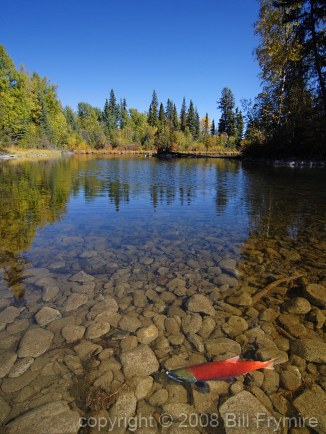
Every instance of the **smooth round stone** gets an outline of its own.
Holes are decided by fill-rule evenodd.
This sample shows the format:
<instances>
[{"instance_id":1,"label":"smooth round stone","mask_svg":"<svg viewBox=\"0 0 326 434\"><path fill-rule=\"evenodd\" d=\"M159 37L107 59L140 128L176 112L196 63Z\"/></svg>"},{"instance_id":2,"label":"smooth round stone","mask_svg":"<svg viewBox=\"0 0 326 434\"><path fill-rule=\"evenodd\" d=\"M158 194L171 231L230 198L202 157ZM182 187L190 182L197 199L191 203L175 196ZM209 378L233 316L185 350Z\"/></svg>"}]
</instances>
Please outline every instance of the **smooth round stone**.
<instances>
[{"instance_id":1,"label":"smooth round stone","mask_svg":"<svg viewBox=\"0 0 326 434\"><path fill-rule=\"evenodd\" d=\"M92 276L86 273L83 270L70 276L69 280L75 282L82 283L86 283L94 280L94 276Z\"/></svg>"},{"instance_id":2,"label":"smooth round stone","mask_svg":"<svg viewBox=\"0 0 326 434\"><path fill-rule=\"evenodd\" d=\"M88 339L95 339L99 337L104 335L110 331L110 325L109 323L101 322L94 322L94 323L88 326L86 330L85 337Z\"/></svg>"},{"instance_id":3,"label":"smooth round stone","mask_svg":"<svg viewBox=\"0 0 326 434\"><path fill-rule=\"evenodd\" d=\"M6 324L13 323L16 318L20 315L20 310L17 308L13 306L9 306L0 313L0 323L4 323Z\"/></svg>"},{"instance_id":4,"label":"smooth round stone","mask_svg":"<svg viewBox=\"0 0 326 434\"><path fill-rule=\"evenodd\" d=\"M9 415L11 410L11 408L4 398L0 396L0 424L2 424Z\"/></svg>"},{"instance_id":5,"label":"smooth round stone","mask_svg":"<svg viewBox=\"0 0 326 434\"><path fill-rule=\"evenodd\" d=\"M213 316L215 315L215 310L211 302L207 297L202 294L194 294L188 301L187 306L189 311L193 312L202 313Z\"/></svg>"},{"instance_id":6,"label":"smooth round stone","mask_svg":"<svg viewBox=\"0 0 326 434\"><path fill-rule=\"evenodd\" d=\"M71 295L70 295L67 301L65 309L66 311L67 312L75 310L79 307L87 303L88 301L88 297L86 294L74 293Z\"/></svg>"},{"instance_id":7,"label":"smooth round stone","mask_svg":"<svg viewBox=\"0 0 326 434\"><path fill-rule=\"evenodd\" d=\"M62 328L62 336L63 336L67 343L71 343L75 342L79 340L83 337L85 332L85 326L68 325Z\"/></svg>"},{"instance_id":8,"label":"smooth round stone","mask_svg":"<svg viewBox=\"0 0 326 434\"><path fill-rule=\"evenodd\" d=\"M34 362L34 358L30 357L26 357L28 358L21 359L16 362L12 367L8 375L9 378L15 378L20 376L25 373L32 364Z\"/></svg>"},{"instance_id":9,"label":"smooth round stone","mask_svg":"<svg viewBox=\"0 0 326 434\"><path fill-rule=\"evenodd\" d=\"M45 287L42 297L43 301L47 302L53 299L58 295L59 291L60 291L58 286L49 286Z\"/></svg>"},{"instance_id":10,"label":"smooth round stone","mask_svg":"<svg viewBox=\"0 0 326 434\"><path fill-rule=\"evenodd\" d=\"M139 400L144 399L151 391L153 385L154 379L150 376L145 376L143 377L134 377L132 381L132 385L134 386L135 395L138 401Z\"/></svg>"},{"instance_id":11,"label":"smooth round stone","mask_svg":"<svg viewBox=\"0 0 326 434\"><path fill-rule=\"evenodd\" d=\"M9 372L14 364L17 358L17 354L12 352L8 352L1 355L0 356L0 379L5 377Z\"/></svg>"},{"instance_id":12,"label":"smooth round stone","mask_svg":"<svg viewBox=\"0 0 326 434\"><path fill-rule=\"evenodd\" d=\"M45 306L40 311L39 310L35 316L36 321L40 326L44 326L57 319L62 317L61 312L56 309L54 309L50 307Z\"/></svg>"},{"instance_id":13,"label":"smooth round stone","mask_svg":"<svg viewBox=\"0 0 326 434\"><path fill-rule=\"evenodd\" d=\"M300 297L297 297L293 299L286 303L285 308L289 313L298 314L304 314L308 313L311 309L311 305L309 301L304 298ZM325 290L326 292L326 287Z\"/></svg>"},{"instance_id":14,"label":"smooth round stone","mask_svg":"<svg viewBox=\"0 0 326 434\"><path fill-rule=\"evenodd\" d=\"M174 334L179 332L180 330L180 326L178 322L175 318L171 317L167 317L169 318L165 318L164 323L164 327L167 333L170 334Z\"/></svg>"},{"instance_id":15,"label":"smooth round stone","mask_svg":"<svg viewBox=\"0 0 326 434\"><path fill-rule=\"evenodd\" d=\"M137 335L138 341L142 344L148 344L155 340L158 336L158 328L154 325L149 325L151 326L141 328L137 330Z\"/></svg>"},{"instance_id":16,"label":"smooth round stone","mask_svg":"<svg viewBox=\"0 0 326 434\"><path fill-rule=\"evenodd\" d=\"M248 325L247 321L243 318L238 316L232 316L228 319L227 323L222 325L222 328L225 333L231 337L235 337L239 335L243 332L248 329Z\"/></svg>"},{"instance_id":17,"label":"smooth round stone","mask_svg":"<svg viewBox=\"0 0 326 434\"><path fill-rule=\"evenodd\" d=\"M30 324L28 319L23 319L19 320L16 319L12 324L8 325L6 330L7 330L8 333L13 334L19 333L25 330L29 327Z\"/></svg>"},{"instance_id":18,"label":"smooth round stone","mask_svg":"<svg viewBox=\"0 0 326 434\"><path fill-rule=\"evenodd\" d=\"M310 301L314 304L320 307L325 308L326 308L326 290L325 286L318 284L308 284L305 288L304 290L305 294ZM1 318L0 321L1 323Z\"/></svg>"},{"instance_id":19,"label":"smooth round stone","mask_svg":"<svg viewBox=\"0 0 326 434\"><path fill-rule=\"evenodd\" d=\"M169 342L173 345L180 345L184 342L185 338L185 336L181 333L178 333L170 335L168 337Z\"/></svg>"},{"instance_id":20,"label":"smooth round stone","mask_svg":"<svg viewBox=\"0 0 326 434\"><path fill-rule=\"evenodd\" d=\"M119 328L126 331L131 332L136 332L136 330L140 328L142 325L141 321L135 317L128 315L124 315L119 323Z\"/></svg>"},{"instance_id":21,"label":"smooth round stone","mask_svg":"<svg viewBox=\"0 0 326 434\"><path fill-rule=\"evenodd\" d=\"M300 387L302 382L300 370L295 366L289 366L289 368L281 372L281 381L284 388L291 391L295 391Z\"/></svg>"},{"instance_id":22,"label":"smooth round stone","mask_svg":"<svg viewBox=\"0 0 326 434\"><path fill-rule=\"evenodd\" d=\"M165 403L168 399L168 391L165 389L160 389L155 392L149 397L148 402L153 406L160 406Z\"/></svg>"},{"instance_id":23,"label":"smooth round stone","mask_svg":"<svg viewBox=\"0 0 326 434\"><path fill-rule=\"evenodd\" d=\"M150 375L155 372L159 369L159 363L154 353L149 346L145 345L141 345L129 351L122 353L120 357L124 372L125 376L128 378L135 376L145 376Z\"/></svg>"},{"instance_id":24,"label":"smooth round stone","mask_svg":"<svg viewBox=\"0 0 326 434\"><path fill-rule=\"evenodd\" d=\"M47 351L49 348L53 339L54 335L52 332L43 329L39 327L35 327L37 328L29 329L22 339L20 345L18 352L18 357L22 358L27 357L33 357L35 358Z\"/></svg>"}]
</instances>

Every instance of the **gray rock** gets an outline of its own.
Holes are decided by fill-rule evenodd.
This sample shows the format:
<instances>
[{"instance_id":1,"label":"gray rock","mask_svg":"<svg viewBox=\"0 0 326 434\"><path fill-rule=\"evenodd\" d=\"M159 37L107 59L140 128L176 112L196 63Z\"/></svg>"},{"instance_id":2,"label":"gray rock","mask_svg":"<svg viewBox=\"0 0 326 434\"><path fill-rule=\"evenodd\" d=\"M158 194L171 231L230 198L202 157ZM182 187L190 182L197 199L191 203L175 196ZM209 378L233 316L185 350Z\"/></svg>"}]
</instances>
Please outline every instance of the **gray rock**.
<instances>
[{"instance_id":1,"label":"gray rock","mask_svg":"<svg viewBox=\"0 0 326 434\"><path fill-rule=\"evenodd\" d=\"M54 299L58 294L59 292L60 291L58 286L49 286L45 287L42 297L43 301L47 302Z\"/></svg>"},{"instance_id":2,"label":"gray rock","mask_svg":"<svg viewBox=\"0 0 326 434\"><path fill-rule=\"evenodd\" d=\"M6 434L24 434L37 432L39 434L56 434L60 433L71 434L77 434L80 427L79 421L80 417L79 413L71 410L66 402L62 401L58 401L45 404L31 410L15 419L6 426Z\"/></svg>"},{"instance_id":3,"label":"gray rock","mask_svg":"<svg viewBox=\"0 0 326 434\"><path fill-rule=\"evenodd\" d=\"M8 352L1 355L0 356L0 379L5 377L9 372L14 364L17 358L17 354L12 352Z\"/></svg>"},{"instance_id":4,"label":"gray rock","mask_svg":"<svg viewBox=\"0 0 326 434\"><path fill-rule=\"evenodd\" d=\"M35 358L29 357L18 360L14 365L13 365L8 375L9 378L15 378L20 376L26 372L33 363Z\"/></svg>"},{"instance_id":5,"label":"gray rock","mask_svg":"<svg viewBox=\"0 0 326 434\"><path fill-rule=\"evenodd\" d=\"M40 326L44 326L57 319L61 317L62 316L60 312L56 309L54 309L50 307L45 306L39 310L35 316L36 321Z\"/></svg>"},{"instance_id":6,"label":"gray rock","mask_svg":"<svg viewBox=\"0 0 326 434\"><path fill-rule=\"evenodd\" d=\"M154 325L149 325L151 326L141 328L137 330L137 335L138 341L142 344L148 344L154 341L158 336L158 328Z\"/></svg>"},{"instance_id":7,"label":"gray rock","mask_svg":"<svg viewBox=\"0 0 326 434\"><path fill-rule=\"evenodd\" d=\"M122 353L120 357L124 372L125 376L128 378L135 376L146 376L151 374L155 372L159 369L159 363L154 353L149 346L145 345L140 345L132 350Z\"/></svg>"},{"instance_id":8,"label":"gray rock","mask_svg":"<svg viewBox=\"0 0 326 434\"><path fill-rule=\"evenodd\" d=\"M79 307L87 303L88 301L88 297L86 294L74 293L71 295L70 295L67 301L65 309L66 311L67 312L75 310Z\"/></svg>"},{"instance_id":9,"label":"gray rock","mask_svg":"<svg viewBox=\"0 0 326 434\"><path fill-rule=\"evenodd\" d=\"M134 332L142 326L142 324L140 320L133 316L127 315L124 315L119 323L119 328L121 328L123 330L130 332Z\"/></svg>"},{"instance_id":10,"label":"gray rock","mask_svg":"<svg viewBox=\"0 0 326 434\"><path fill-rule=\"evenodd\" d=\"M3 397L0 396L0 425L3 423L10 413L11 409L11 408Z\"/></svg>"},{"instance_id":11,"label":"gray rock","mask_svg":"<svg viewBox=\"0 0 326 434\"><path fill-rule=\"evenodd\" d=\"M210 300L205 296L201 294L195 294L188 300L187 305L189 311L194 312L202 313L213 316L215 315L215 310Z\"/></svg>"},{"instance_id":12,"label":"gray rock","mask_svg":"<svg viewBox=\"0 0 326 434\"><path fill-rule=\"evenodd\" d=\"M315 385L312 388L312 389L304 391L300 396L293 401L293 405L303 418L304 416L306 424L315 430L320 433L326 433L326 414L325 410L326 406L326 393L319 386Z\"/></svg>"},{"instance_id":13,"label":"gray rock","mask_svg":"<svg viewBox=\"0 0 326 434\"><path fill-rule=\"evenodd\" d=\"M94 322L88 326L86 332L85 337L88 339L95 339L106 334L110 331L110 325L109 323L101 322Z\"/></svg>"},{"instance_id":14,"label":"gray rock","mask_svg":"<svg viewBox=\"0 0 326 434\"><path fill-rule=\"evenodd\" d=\"M223 419L226 434L232 433L251 434L270 434L275 431L275 426L272 426L270 422L272 416L269 411L265 408L257 398L249 392L243 391L228 399L219 409L219 411Z\"/></svg>"},{"instance_id":15,"label":"gray rock","mask_svg":"<svg viewBox=\"0 0 326 434\"><path fill-rule=\"evenodd\" d=\"M13 306L9 306L0 313L0 323L4 323L6 324L13 323L16 318L20 315L20 310L17 308Z\"/></svg>"},{"instance_id":16,"label":"gray rock","mask_svg":"<svg viewBox=\"0 0 326 434\"><path fill-rule=\"evenodd\" d=\"M326 306L326 289L323 285L317 284L308 284L305 288L304 290L305 294L310 301L314 304L320 307L325 308Z\"/></svg>"},{"instance_id":17,"label":"gray rock","mask_svg":"<svg viewBox=\"0 0 326 434\"><path fill-rule=\"evenodd\" d=\"M213 338L207 339L205 343L206 349L211 355L216 356L216 360L218 359L222 360L236 356L241 354L241 347L239 343L233 340L226 338L220 337L222 338Z\"/></svg>"},{"instance_id":18,"label":"gray rock","mask_svg":"<svg viewBox=\"0 0 326 434\"><path fill-rule=\"evenodd\" d=\"M70 276L69 280L73 282L84 283L86 283L94 280L94 277L86 273L82 270L82 271L76 273L71 276Z\"/></svg>"},{"instance_id":19,"label":"gray rock","mask_svg":"<svg viewBox=\"0 0 326 434\"><path fill-rule=\"evenodd\" d=\"M38 327L34 327L36 328L29 329L24 336L21 341L20 346L18 352L18 357L22 358L27 357L32 357L36 358L48 350L52 342L54 335L53 333L47 330Z\"/></svg>"},{"instance_id":20,"label":"gray rock","mask_svg":"<svg viewBox=\"0 0 326 434\"><path fill-rule=\"evenodd\" d=\"M61 332L63 336L67 343L72 343L77 341L81 339L84 335L85 331L85 327L83 326L82 326L71 325L64 326Z\"/></svg>"},{"instance_id":21,"label":"gray rock","mask_svg":"<svg viewBox=\"0 0 326 434\"><path fill-rule=\"evenodd\" d=\"M326 363L326 342L316 338L310 339L300 339L296 340L291 343L291 352L304 359L311 362L320 363Z\"/></svg>"},{"instance_id":22,"label":"gray rock","mask_svg":"<svg viewBox=\"0 0 326 434\"><path fill-rule=\"evenodd\" d=\"M97 355L102 351L103 347L89 341L84 340L79 344L74 347L74 349L78 356L82 361L86 361L87 360L91 357Z\"/></svg>"}]
</instances>

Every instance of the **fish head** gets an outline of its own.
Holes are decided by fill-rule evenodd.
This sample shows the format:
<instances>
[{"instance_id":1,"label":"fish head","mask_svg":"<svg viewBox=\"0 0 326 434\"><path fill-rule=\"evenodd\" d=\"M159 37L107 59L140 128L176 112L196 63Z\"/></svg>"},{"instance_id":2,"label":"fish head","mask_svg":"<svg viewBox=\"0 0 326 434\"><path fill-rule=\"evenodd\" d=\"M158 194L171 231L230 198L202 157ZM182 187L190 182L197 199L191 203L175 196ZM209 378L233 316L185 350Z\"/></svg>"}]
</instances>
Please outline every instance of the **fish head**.
<instances>
[{"instance_id":1,"label":"fish head","mask_svg":"<svg viewBox=\"0 0 326 434\"><path fill-rule=\"evenodd\" d=\"M188 368L180 368L170 371L166 371L166 375L171 379L175 381L187 383L193 383L197 382L197 379L186 369Z\"/></svg>"}]
</instances>

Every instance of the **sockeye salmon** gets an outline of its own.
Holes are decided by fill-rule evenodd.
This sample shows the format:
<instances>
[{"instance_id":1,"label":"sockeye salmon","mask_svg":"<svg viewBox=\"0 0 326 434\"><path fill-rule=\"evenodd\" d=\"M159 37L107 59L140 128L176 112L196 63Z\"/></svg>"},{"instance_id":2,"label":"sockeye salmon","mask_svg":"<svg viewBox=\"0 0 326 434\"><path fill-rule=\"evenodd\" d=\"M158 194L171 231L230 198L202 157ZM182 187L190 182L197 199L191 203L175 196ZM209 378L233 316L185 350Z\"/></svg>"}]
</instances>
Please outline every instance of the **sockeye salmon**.
<instances>
[{"instance_id":1,"label":"sockeye salmon","mask_svg":"<svg viewBox=\"0 0 326 434\"><path fill-rule=\"evenodd\" d=\"M207 381L229 380L234 377L253 371L260 369L274 369L274 359L265 362L257 361L253 361L239 360L239 356L222 361L216 361L188 367L176 369L171 371L165 371L168 377L176 381L195 384L202 392L209 392L209 387Z\"/></svg>"}]
</instances>

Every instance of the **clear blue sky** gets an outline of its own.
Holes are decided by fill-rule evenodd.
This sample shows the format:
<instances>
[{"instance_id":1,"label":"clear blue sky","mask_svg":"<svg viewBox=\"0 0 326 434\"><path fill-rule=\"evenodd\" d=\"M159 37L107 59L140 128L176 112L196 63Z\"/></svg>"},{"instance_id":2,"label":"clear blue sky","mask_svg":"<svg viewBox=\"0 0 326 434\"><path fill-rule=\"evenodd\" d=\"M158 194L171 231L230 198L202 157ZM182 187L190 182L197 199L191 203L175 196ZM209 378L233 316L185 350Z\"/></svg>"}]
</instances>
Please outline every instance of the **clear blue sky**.
<instances>
[{"instance_id":1,"label":"clear blue sky","mask_svg":"<svg viewBox=\"0 0 326 434\"><path fill-rule=\"evenodd\" d=\"M111 88L115 90L118 99L126 97L129 108L135 107L142 111L148 109L153 88L157 91L159 99L165 103L169 96L176 104L179 111L183 96L192 98L202 117L207 111L212 118L218 119L216 103L222 88L226 86L232 88L238 105L241 98L253 98L259 91L258 66L253 54L257 41L253 34L253 23L258 17L258 0L96 0L90 1L78 0L16 0L2 2L1 9L0 40L18 67L22 63L28 70L37 72L59 86L58 92L63 104L76 108L77 102L84 101L102 108Z\"/></svg>"}]
</instances>

